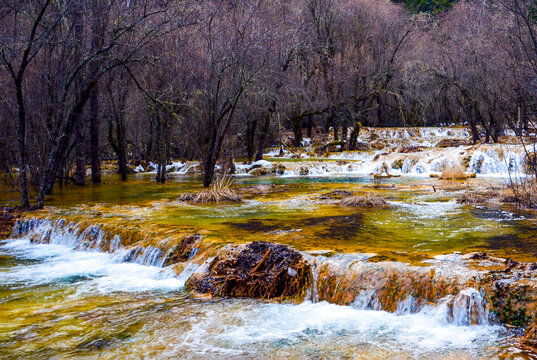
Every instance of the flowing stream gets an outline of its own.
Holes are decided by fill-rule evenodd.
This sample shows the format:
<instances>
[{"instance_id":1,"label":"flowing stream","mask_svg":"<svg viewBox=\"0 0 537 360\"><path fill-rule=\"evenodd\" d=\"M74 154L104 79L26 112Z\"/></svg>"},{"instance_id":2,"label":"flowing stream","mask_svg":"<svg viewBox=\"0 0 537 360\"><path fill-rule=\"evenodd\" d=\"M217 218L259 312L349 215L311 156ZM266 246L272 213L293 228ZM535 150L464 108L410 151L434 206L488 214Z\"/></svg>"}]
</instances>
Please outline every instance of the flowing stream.
<instances>
[{"instance_id":1,"label":"flowing stream","mask_svg":"<svg viewBox=\"0 0 537 360\"><path fill-rule=\"evenodd\" d=\"M1 317L0 340L0 356L4 358L68 357L79 358L99 356L104 358L131 357L184 358L302 358L306 359L331 358L491 358L513 350L509 345L514 334L501 326L489 322L489 314L479 292L468 287L458 295L444 298L436 303L418 307L416 300L409 297L400 303L395 313L385 312L376 301L374 293L361 292L350 306L345 306L315 301L315 295L300 304L283 304L244 299L205 299L190 295L183 289L189 270L178 275L162 265L162 260L151 251L128 251L120 247L103 252L89 246L88 241L107 243L97 231L81 231L79 237L68 231L70 224L55 227L45 221L25 227L29 233L19 238L4 240L0 246ZM34 243L38 240L46 239L47 243Z\"/></svg>"}]
</instances>

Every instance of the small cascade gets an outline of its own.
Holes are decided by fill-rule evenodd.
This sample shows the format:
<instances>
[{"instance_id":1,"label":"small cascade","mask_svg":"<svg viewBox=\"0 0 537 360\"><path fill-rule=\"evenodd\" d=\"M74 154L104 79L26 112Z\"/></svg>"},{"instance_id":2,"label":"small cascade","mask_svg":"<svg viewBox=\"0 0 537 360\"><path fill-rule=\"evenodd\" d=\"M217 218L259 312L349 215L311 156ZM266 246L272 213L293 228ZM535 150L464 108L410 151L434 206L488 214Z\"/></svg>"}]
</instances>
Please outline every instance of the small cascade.
<instances>
[{"instance_id":1,"label":"small cascade","mask_svg":"<svg viewBox=\"0 0 537 360\"><path fill-rule=\"evenodd\" d=\"M311 277L310 285L307 291L306 298L306 300L310 301L313 303L318 303L319 301L318 286L318 279L319 273L317 269L317 263L313 262L312 266Z\"/></svg>"},{"instance_id":2,"label":"small cascade","mask_svg":"<svg viewBox=\"0 0 537 360\"><path fill-rule=\"evenodd\" d=\"M310 269L303 299L312 303L326 302L339 305L346 305L356 310L367 311L384 311L400 316L419 314L436 319L435 321L460 326L488 324L488 308L482 294L473 287L469 277L458 274L443 275L431 267L415 267L400 263L385 262L379 263L366 262L371 254L337 254L330 257L305 255ZM29 239L35 246L58 245L78 251L80 261L98 264L103 269L97 269L94 275L112 273L107 263L91 256L100 252L111 254L112 263L144 265L159 268L177 264L181 270L179 276L175 271L171 275L172 266L160 273L154 273L148 281L151 285L158 281L159 286L168 286L169 279L174 279L169 287L174 288L179 284L183 284L196 277L203 279L213 265L217 256L221 261L232 248L204 245L199 236L187 237L167 251L156 246L135 244L124 246L120 234L108 232L100 226L46 219L29 219L15 224L11 237ZM100 278L91 285L104 289L117 288L118 280L109 275ZM138 286L131 276L124 280L129 289ZM61 259L57 273L61 274L64 258ZM241 251L242 247L237 247L235 252Z\"/></svg>"},{"instance_id":3,"label":"small cascade","mask_svg":"<svg viewBox=\"0 0 537 360\"><path fill-rule=\"evenodd\" d=\"M382 310L402 316L413 314L419 314L436 319L438 322L460 326L477 325L487 325L489 314L487 302L482 293L471 286L476 282L467 274L451 274L445 277L430 268L416 267L398 263L368 263L362 256L342 255L328 259L321 256L314 259L312 269L313 278L312 287L309 291L307 300L314 302L325 301L340 305L349 305L356 310Z\"/></svg>"},{"instance_id":4,"label":"small cascade","mask_svg":"<svg viewBox=\"0 0 537 360\"><path fill-rule=\"evenodd\" d=\"M375 289L370 289L368 290L364 290L359 293L355 298L352 304L352 307L357 309L364 310L373 310L377 311L382 310L382 306L379 300L377 292Z\"/></svg>"},{"instance_id":5,"label":"small cascade","mask_svg":"<svg viewBox=\"0 0 537 360\"><path fill-rule=\"evenodd\" d=\"M415 297L411 295L408 295L405 299L399 302L396 309L395 314L400 315L406 315L418 312L419 306L419 305Z\"/></svg>"},{"instance_id":6,"label":"small cascade","mask_svg":"<svg viewBox=\"0 0 537 360\"><path fill-rule=\"evenodd\" d=\"M479 174L486 175L507 176L509 173L514 174L524 174L524 163L526 157L522 147L507 146L503 147L482 146L472 153L468 167L469 171Z\"/></svg>"},{"instance_id":7,"label":"small cascade","mask_svg":"<svg viewBox=\"0 0 537 360\"><path fill-rule=\"evenodd\" d=\"M459 326L474 325L484 325L488 324L488 309L485 300L480 292L473 288L467 288L455 295L449 295L442 299L436 304L432 306L428 306L424 311L425 312L444 319L446 323L452 323Z\"/></svg>"},{"instance_id":8,"label":"small cascade","mask_svg":"<svg viewBox=\"0 0 537 360\"><path fill-rule=\"evenodd\" d=\"M321 159L311 160L307 158L299 161L281 163L285 170L280 176L294 177L299 176L312 176L316 177L340 175L355 176L362 176L374 173L388 173L392 175L421 176L429 176L433 174L438 174L445 170L460 167L467 172L485 176L502 177L508 177L510 173L524 174L526 153L521 145L511 145L493 144L479 146L438 148L430 147L408 152L402 147L391 147L378 150L366 151L347 151L330 154L327 159ZM237 175L261 175L274 174L273 168L275 163L264 160L248 165L242 164L235 164Z\"/></svg>"},{"instance_id":9,"label":"small cascade","mask_svg":"<svg viewBox=\"0 0 537 360\"><path fill-rule=\"evenodd\" d=\"M125 247L122 243L122 239L120 235L111 233L104 230L100 226L91 225L85 226L80 223L68 222L62 219L61 220L39 219L35 218L16 222L11 234L11 238L18 238L27 237L32 243L43 244L61 245L79 251L95 251L113 253L116 259L120 262L130 262L142 265L161 267L164 265L165 257L165 253L162 249L152 246L143 246L137 245L130 247Z\"/></svg>"}]
</instances>

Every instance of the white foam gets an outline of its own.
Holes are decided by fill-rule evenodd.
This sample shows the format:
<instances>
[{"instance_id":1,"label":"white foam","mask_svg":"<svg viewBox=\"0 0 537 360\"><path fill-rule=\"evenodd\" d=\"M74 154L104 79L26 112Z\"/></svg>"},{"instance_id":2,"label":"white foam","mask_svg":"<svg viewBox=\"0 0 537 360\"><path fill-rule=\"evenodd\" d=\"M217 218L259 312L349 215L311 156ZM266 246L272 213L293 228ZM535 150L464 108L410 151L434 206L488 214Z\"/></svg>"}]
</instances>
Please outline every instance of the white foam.
<instances>
[{"instance_id":1,"label":"white foam","mask_svg":"<svg viewBox=\"0 0 537 360\"><path fill-rule=\"evenodd\" d=\"M444 317L424 312L402 315L398 315L382 311L357 309L347 306L340 306L324 302L318 303L305 302L299 305L281 304L266 304L242 306L231 311L212 312L197 324L193 324L192 329L185 335L190 339L197 339L191 344L199 348L228 351L233 350L248 350L261 344L295 344L305 341L315 342L320 340L329 341L346 342L350 344L369 343L383 348L387 347L402 350L409 350L415 354L430 351L463 349L467 350L485 344L494 342L502 328L498 326L481 325L463 326L448 322Z\"/></svg>"},{"instance_id":2,"label":"white foam","mask_svg":"<svg viewBox=\"0 0 537 360\"><path fill-rule=\"evenodd\" d=\"M95 291L105 293L120 291L133 292L156 290L170 291L182 288L185 281L178 279L172 271L154 266L148 266L135 263L121 263L122 257L115 254L73 250L67 246L54 244L32 244L28 239L8 240L0 249L0 254L8 255L25 260L37 260L33 263L23 264L9 268L5 271L0 272L0 283L27 286L42 285L67 282L77 284L79 292Z\"/></svg>"}]
</instances>

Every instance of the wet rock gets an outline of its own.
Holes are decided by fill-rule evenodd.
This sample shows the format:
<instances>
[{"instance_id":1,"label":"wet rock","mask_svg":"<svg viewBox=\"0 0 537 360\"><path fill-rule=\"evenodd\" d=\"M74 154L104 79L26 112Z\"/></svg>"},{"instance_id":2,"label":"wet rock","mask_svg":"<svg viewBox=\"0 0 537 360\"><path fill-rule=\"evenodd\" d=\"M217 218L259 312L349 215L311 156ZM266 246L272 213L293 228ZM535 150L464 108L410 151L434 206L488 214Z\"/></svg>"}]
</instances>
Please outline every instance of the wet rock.
<instances>
[{"instance_id":1,"label":"wet rock","mask_svg":"<svg viewBox=\"0 0 537 360\"><path fill-rule=\"evenodd\" d=\"M374 150L380 150L385 148L386 146L386 144L379 142L374 143L370 144L371 148Z\"/></svg>"},{"instance_id":2,"label":"wet rock","mask_svg":"<svg viewBox=\"0 0 537 360\"><path fill-rule=\"evenodd\" d=\"M537 322L533 322L526 330L522 339L522 344L526 346L530 347L535 350L537 350Z\"/></svg>"},{"instance_id":3,"label":"wet rock","mask_svg":"<svg viewBox=\"0 0 537 360\"><path fill-rule=\"evenodd\" d=\"M391 164L391 168L394 169L402 169L404 161L404 159L399 159L397 160L396 160Z\"/></svg>"},{"instance_id":4,"label":"wet rock","mask_svg":"<svg viewBox=\"0 0 537 360\"><path fill-rule=\"evenodd\" d=\"M352 195L352 192L347 191L343 190L336 190L321 195L317 198L322 200L331 199L341 199Z\"/></svg>"},{"instance_id":5,"label":"wet rock","mask_svg":"<svg viewBox=\"0 0 537 360\"><path fill-rule=\"evenodd\" d=\"M210 293L215 296L249 297L269 299L283 297L295 297L304 293L311 274L310 266L300 253L284 245L259 241L246 245L239 245L226 247L214 259L205 273L193 275L187 282L187 287L203 293Z\"/></svg>"},{"instance_id":6,"label":"wet rock","mask_svg":"<svg viewBox=\"0 0 537 360\"><path fill-rule=\"evenodd\" d=\"M77 346L79 349L86 350L101 350L110 346L110 341L100 338L101 339L96 339L92 340L82 343Z\"/></svg>"},{"instance_id":7,"label":"wet rock","mask_svg":"<svg viewBox=\"0 0 537 360\"><path fill-rule=\"evenodd\" d=\"M256 168L248 173L254 176L263 176L268 174L268 170L265 168L259 167L261 168Z\"/></svg>"},{"instance_id":8,"label":"wet rock","mask_svg":"<svg viewBox=\"0 0 537 360\"><path fill-rule=\"evenodd\" d=\"M402 153L406 153L421 152L425 148L421 146L405 146L398 152Z\"/></svg>"},{"instance_id":9,"label":"wet rock","mask_svg":"<svg viewBox=\"0 0 537 360\"><path fill-rule=\"evenodd\" d=\"M299 175L304 176L308 175L309 173L309 169L307 167L303 166L301 167L300 167L299 171Z\"/></svg>"},{"instance_id":10,"label":"wet rock","mask_svg":"<svg viewBox=\"0 0 537 360\"><path fill-rule=\"evenodd\" d=\"M319 147L314 150L317 155L326 155L326 154L331 152L335 152L341 149L345 144L345 142L341 140L335 140L330 142L329 142Z\"/></svg>"},{"instance_id":11,"label":"wet rock","mask_svg":"<svg viewBox=\"0 0 537 360\"><path fill-rule=\"evenodd\" d=\"M440 148L451 147L466 146L471 145L471 141L464 139L443 139L438 144L437 142L436 147L442 147Z\"/></svg>"},{"instance_id":12,"label":"wet rock","mask_svg":"<svg viewBox=\"0 0 537 360\"><path fill-rule=\"evenodd\" d=\"M487 253L483 252L481 253L475 253L470 256L469 259L476 260L482 260L489 259L490 257Z\"/></svg>"},{"instance_id":13,"label":"wet rock","mask_svg":"<svg viewBox=\"0 0 537 360\"><path fill-rule=\"evenodd\" d=\"M272 166L271 173L278 175L283 175L285 172L286 168L283 164L277 163L279 164L275 164Z\"/></svg>"},{"instance_id":14,"label":"wet rock","mask_svg":"<svg viewBox=\"0 0 537 360\"><path fill-rule=\"evenodd\" d=\"M164 266L168 266L180 262L187 261L195 255L196 251L195 246L197 242L201 240L201 235L197 234L193 234L185 237L181 241L181 243L172 249L167 256L164 263Z\"/></svg>"},{"instance_id":15,"label":"wet rock","mask_svg":"<svg viewBox=\"0 0 537 360\"><path fill-rule=\"evenodd\" d=\"M505 263L506 269L503 271L507 272L511 271L511 270L519 265L519 263L509 258L508 257L505 261Z\"/></svg>"}]
</instances>

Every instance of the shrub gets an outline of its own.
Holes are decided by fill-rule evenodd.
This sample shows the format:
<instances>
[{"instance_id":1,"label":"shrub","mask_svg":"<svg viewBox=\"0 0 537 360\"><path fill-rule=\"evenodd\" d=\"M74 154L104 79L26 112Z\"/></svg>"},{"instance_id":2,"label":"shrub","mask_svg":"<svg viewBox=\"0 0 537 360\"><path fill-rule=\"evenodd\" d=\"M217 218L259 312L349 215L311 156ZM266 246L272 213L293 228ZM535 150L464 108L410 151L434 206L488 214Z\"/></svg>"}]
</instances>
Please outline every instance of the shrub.
<instances>
[{"instance_id":1,"label":"shrub","mask_svg":"<svg viewBox=\"0 0 537 360\"><path fill-rule=\"evenodd\" d=\"M486 202L487 201L487 197L485 195L472 191L469 190L467 191L457 198L457 203L467 205L481 204Z\"/></svg>"},{"instance_id":2,"label":"shrub","mask_svg":"<svg viewBox=\"0 0 537 360\"><path fill-rule=\"evenodd\" d=\"M533 176L529 178L517 179L511 179L509 186L509 190L501 196L501 202L509 202L516 203L518 206L528 208L537 208L537 179Z\"/></svg>"}]
</instances>

